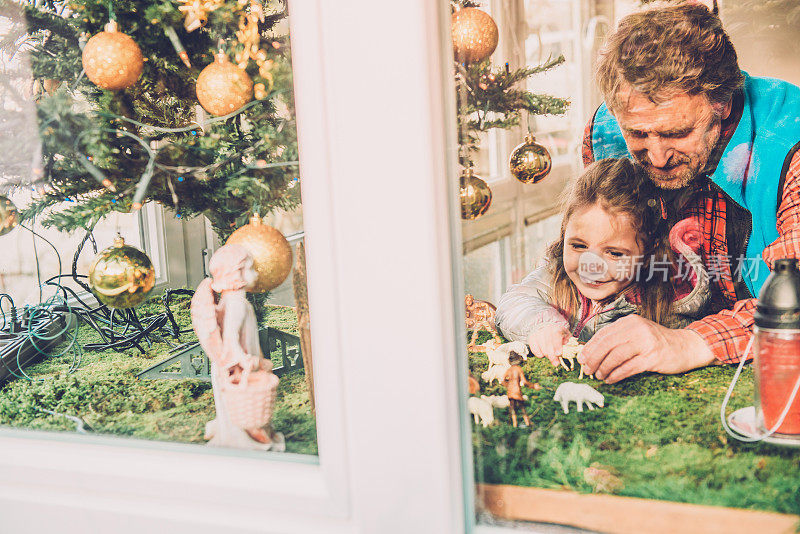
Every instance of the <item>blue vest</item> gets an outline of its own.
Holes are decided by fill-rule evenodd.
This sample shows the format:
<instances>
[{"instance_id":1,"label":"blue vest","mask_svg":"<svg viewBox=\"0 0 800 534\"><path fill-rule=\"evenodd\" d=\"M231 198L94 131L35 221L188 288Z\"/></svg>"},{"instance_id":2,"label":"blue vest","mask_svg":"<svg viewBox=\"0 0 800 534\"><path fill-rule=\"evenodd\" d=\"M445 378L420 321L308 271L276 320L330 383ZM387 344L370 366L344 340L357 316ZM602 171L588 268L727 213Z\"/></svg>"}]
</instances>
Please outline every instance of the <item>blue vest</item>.
<instances>
[{"instance_id":1,"label":"blue vest","mask_svg":"<svg viewBox=\"0 0 800 534\"><path fill-rule=\"evenodd\" d=\"M746 250L747 259L741 270L742 277L753 296L757 296L769 273L769 269L761 257L762 251L778 238L777 219L778 196L782 178L788 168L787 156L800 140L800 88L781 80L752 77L743 72L745 77L744 88L744 106L742 116L732 137L729 141L717 167L710 179L752 216L752 227ZM595 160L612 157L630 157L618 123L603 103L595 114L592 130L592 147ZM737 258L731 258L731 265L735 267Z\"/></svg>"}]
</instances>

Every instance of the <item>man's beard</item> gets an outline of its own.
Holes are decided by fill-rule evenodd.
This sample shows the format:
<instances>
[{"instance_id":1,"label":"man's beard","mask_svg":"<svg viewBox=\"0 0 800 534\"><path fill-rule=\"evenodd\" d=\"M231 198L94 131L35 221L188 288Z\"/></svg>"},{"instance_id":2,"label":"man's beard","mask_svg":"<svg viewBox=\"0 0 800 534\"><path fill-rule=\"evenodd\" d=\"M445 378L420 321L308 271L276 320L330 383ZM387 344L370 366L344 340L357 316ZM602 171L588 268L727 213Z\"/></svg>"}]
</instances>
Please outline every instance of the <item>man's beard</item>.
<instances>
[{"instance_id":1,"label":"man's beard","mask_svg":"<svg viewBox=\"0 0 800 534\"><path fill-rule=\"evenodd\" d=\"M644 169L648 176L658 188L673 190L680 189L688 185L699 173L699 165L693 163L690 158L685 157L678 161L669 164L667 168L681 167L676 174L672 174L666 175L657 171L649 162L646 155L643 159L636 158Z\"/></svg>"},{"instance_id":2,"label":"man's beard","mask_svg":"<svg viewBox=\"0 0 800 534\"><path fill-rule=\"evenodd\" d=\"M642 166L649 177L658 188L669 190L683 189L702 173L709 161L720 137L721 121L718 117L716 121L707 132L703 139L704 143L703 150L691 157L684 154L674 155L668 162L665 168L669 169L677 167L681 167L677 173L666 176L662 173L657 172L650 162L646 153L634 154L634 159Z\"/></svg>"}]
</instances>

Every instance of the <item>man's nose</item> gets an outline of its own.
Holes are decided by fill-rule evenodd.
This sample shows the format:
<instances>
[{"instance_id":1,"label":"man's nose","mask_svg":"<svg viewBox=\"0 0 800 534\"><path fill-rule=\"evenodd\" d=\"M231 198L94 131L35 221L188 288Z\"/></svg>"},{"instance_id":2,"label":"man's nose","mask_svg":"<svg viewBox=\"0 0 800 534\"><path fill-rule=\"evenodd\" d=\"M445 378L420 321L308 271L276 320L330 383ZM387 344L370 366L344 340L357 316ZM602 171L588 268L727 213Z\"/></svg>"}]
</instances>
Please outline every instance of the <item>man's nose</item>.
<instances>
[{"instance_id":1,"label":"man's nose","mask_svg":"<svg viewBox=\"0 0 800 534\"><path fill-rule=\"evenodd\" d=\"M646 146L648 158L654 167L661 168L665 167L673 155L673 150L665 140L657 136L652 136L647 138Z\"/></svg>"}]
</instances>

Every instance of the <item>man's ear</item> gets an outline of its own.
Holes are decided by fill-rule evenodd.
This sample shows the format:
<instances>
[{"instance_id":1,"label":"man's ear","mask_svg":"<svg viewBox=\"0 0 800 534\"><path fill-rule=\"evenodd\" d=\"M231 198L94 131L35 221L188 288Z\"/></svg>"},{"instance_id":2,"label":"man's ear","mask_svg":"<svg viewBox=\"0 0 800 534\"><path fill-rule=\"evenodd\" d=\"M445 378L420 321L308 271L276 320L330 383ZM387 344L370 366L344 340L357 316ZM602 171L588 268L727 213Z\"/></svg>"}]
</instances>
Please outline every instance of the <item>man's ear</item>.
<instances>
[{"instance_id":1,"label":"man's ear","mask_svg":"<svg viewBox=\"0 0 800 534\"><path fill-rule=\"evenodd\" d=\"M724 105L723 110L721 117L722 120L726 120L730 115L732 110L732 96L731 99Z\"/></svg>"}]
</instances>

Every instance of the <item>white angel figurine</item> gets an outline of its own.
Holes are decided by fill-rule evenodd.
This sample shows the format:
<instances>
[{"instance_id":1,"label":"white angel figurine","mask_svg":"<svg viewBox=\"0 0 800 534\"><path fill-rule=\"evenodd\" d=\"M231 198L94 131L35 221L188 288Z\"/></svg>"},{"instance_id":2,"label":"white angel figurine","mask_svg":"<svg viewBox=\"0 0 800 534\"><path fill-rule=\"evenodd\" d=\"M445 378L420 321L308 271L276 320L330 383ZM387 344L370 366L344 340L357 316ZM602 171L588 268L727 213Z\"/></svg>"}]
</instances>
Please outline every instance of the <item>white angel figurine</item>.
<instances>
[{"instance_id":1,"label":"white angel figurine","mask_svg":"<svg viewBox=\"0 0 800 534\"><path fill-rule=\"evenodd\" d=\"M201 346L211 361L212 386L215 400L216 418L206 424L205 435L209 446L281 451L285 449L284 435L272 431L270 424L279 379L272 372L272 363L262 355L254 309L246 299L246 291L258 278L253 266L253 260L245 248L231 243L218 249L210 260L209 268L212 278L207 278L200 283L191 302L192 323Z\"/></svg>"}]
</instances>

